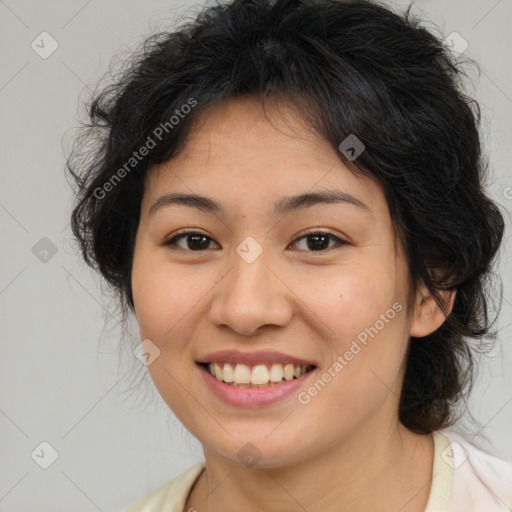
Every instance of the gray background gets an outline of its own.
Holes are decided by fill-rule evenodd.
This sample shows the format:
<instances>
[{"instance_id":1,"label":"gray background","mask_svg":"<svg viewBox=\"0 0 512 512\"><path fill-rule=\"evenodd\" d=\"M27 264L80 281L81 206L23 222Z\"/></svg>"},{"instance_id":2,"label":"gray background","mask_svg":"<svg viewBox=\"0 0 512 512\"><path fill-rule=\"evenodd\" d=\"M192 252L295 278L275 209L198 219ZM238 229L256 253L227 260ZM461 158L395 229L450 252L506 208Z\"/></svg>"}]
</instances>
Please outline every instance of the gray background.
<instances>
[{"instance_id":1,"label":"gray background","mask_svg":"<svg viewBox=\"0 0 512 512\"><path fill-rule=\"evenodd\" d=\"M0 223L3 241L0 257L0 317L2 333L2 356L0 360L0 511L116 511L149 492L202 459L200 446L173 416L147 380L146 367L118 355L121 332L98 277L82 263L71 240L69 223L72 195L64 173L65 154L80 112L80 102L106 71L112 55L131 50L154 30L169 28L191 8L197 9L201 3L149 0L145 2L113 0L31 1L0 0L1 66L0 70L1 152ZM456 30L470 45L464 54L482 64L482 72L472 91L480 101L484 118L484 141L491 156L492 172L488 186L494 198L508 211L512 205L511 151L512 115L511 32L512 0L451 1L429 0L417 2L415 9L437 25L444 36ZM487 440L477 437L484 447L503 458L512 459L512 412L511 283L510 245L508 231L497 271L503 278L505 297L499 322L501 349L482 365L471 403L473 414L482 423ZM30 45L45 30L60 45L53 54L44 60ZM37 448L34 458L42 464L50 455L50 449L38 446L45 440L58 452L58 459L47 469L42 469L30 455ZM48 238L57 252L42 253L49 245ZM133 375L143 376L140 384L134 383ZM392 2L398 8L407 2Z\"/></svg>"}]
</instances>

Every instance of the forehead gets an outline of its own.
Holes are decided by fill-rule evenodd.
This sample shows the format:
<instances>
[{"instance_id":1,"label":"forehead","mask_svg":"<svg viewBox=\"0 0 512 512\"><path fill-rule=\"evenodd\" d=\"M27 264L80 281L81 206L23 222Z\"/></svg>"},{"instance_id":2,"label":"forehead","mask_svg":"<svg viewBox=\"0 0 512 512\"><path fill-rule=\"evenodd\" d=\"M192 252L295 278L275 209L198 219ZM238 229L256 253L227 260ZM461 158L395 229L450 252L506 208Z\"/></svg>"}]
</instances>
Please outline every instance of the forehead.
<instances>
[{"instance_id":1,"label":"forehead","mask_svg":"<svg viewBox=\"0 0 512 512\"><path fill-rule=\"evenodd\" d=\"M244 97L230 100L202 111L190 134L182 152L168 161L155 166L148 172L142 209L147 212L156 199L164 193L171 191L199 194L218 198L234 209L261 209L263 203L273 208L278 199L300 193L333 190L341 191L364 202L377 215L386 213L387 206L381 185L376 181L366 176L356 174L343 163L336 151L328 142L317 135L291 105L283 102L266 104L265 112L257 98Z\"/></svg>"}]
</instances>

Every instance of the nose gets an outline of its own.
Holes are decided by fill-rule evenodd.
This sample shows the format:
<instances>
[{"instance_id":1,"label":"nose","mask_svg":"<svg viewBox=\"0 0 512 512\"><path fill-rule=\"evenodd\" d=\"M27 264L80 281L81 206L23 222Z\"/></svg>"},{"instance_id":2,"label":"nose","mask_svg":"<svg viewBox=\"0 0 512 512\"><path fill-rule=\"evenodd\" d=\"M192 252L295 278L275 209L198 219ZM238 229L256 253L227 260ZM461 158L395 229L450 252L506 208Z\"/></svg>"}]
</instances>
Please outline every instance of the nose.
<instances>
[{"instance_id":1,"label":"nose","mask_svg":"<svg viewBox=\"0 0 512 512\"><path fill-rule=\"evenodd\" d=\"M291 297L292 293L279 271L279 267L268 252L264 250L253 262L248 262L235 251L232 257L232 268L215 288L215 294L210 309L210 319L213 324L230 328L238 334L246 336L253 336L264 326L283 326L290 322L293 314L293 307Z\"/></svg>"}]
</instances>

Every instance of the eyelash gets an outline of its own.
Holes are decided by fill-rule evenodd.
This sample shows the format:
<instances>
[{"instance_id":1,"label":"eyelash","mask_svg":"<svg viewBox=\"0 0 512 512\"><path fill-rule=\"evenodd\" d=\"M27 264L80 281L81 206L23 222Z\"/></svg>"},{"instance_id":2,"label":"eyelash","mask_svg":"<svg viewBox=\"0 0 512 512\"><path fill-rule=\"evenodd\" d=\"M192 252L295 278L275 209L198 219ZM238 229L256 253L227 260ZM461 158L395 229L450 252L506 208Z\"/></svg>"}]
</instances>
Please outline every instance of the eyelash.
<instances>
[{"instance_id":1,"label":"eyelash","mask_svg":"<svg viewBox=\"0 0 512 512\"><path fill-rule=\"evenodd\" d=\"M192 231L184 231L178 233L169 239L163 242L162 246L176 246L176 241L179 239L184 238L191 235L198 235L209 239L213 241L211 237L200 232ZM315 235L323 235L327 236L331 239L337 241L338 246L348 245L348 242L339 238L331 233L323 231L313 231L304 234L294 240L292 243L296 243L300 240L307 237ZM317 251L304 251L306 252L317 253L326 252L336 247L337 246L333 246L326 249L322 249ZM204 252L208 249L202 250L197 250L195 251L178 247L177 249L187 252Z\"/></svg>"}]
</instances>

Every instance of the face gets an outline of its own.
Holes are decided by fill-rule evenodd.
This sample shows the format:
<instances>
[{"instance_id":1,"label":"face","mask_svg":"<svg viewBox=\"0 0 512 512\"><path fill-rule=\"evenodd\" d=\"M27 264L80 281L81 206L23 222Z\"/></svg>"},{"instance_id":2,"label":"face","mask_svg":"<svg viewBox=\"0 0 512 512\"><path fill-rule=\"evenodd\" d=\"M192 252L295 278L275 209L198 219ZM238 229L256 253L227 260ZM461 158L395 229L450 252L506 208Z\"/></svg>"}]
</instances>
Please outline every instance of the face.
<instances>
[{"instance_id":1,"label":"face","mask_svg":"<svg viewBox=\"0 0 512 512\"><path fill-rule=\"evenodd\" d=\"M157 389L170 408L209 453L240 465L245 450L266 467L297 463L355 439L362 441L397 426L398 402L411 323L406 313L407 265L399 243L395 251L393 229L382 187L372 179L353 175L330 146L307 129L293 110L283 104L267 109L269 122L256 99L234 99L209 111L195 129L182 154L148 171L135 245L132 278L134 306L142 340L149 339L161 353L148 367ZM278 380L280 368L296 362L315 367L300 377L256 388L238 387L218 381L199 363L212 361L227 363L242 382L247 369L268 381L264 368ZM341 200L289 201L292 196L325 192L345 194ZM192 194L206 197L218 204L217 210L204 201L162 200L167 194Z\"/></svg>"}]
</instances>

